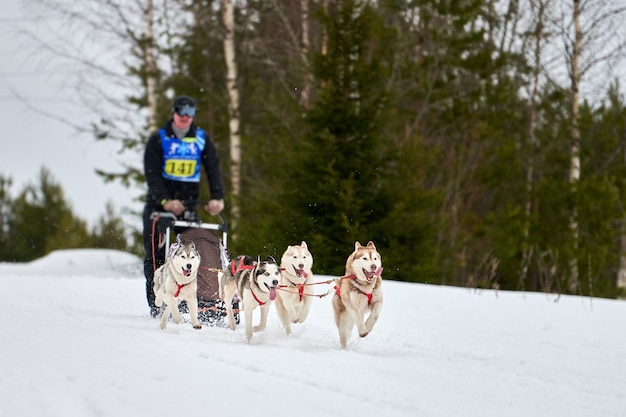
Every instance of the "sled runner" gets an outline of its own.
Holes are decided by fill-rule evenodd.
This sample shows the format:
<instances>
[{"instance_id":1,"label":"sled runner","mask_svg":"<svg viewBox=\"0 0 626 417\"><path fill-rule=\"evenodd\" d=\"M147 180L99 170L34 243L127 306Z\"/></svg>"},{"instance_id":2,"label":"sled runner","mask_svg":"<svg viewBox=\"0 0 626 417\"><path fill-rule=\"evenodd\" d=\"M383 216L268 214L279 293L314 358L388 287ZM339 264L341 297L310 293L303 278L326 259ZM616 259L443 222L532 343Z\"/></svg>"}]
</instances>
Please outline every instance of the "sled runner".
<instances>
[{"instance_id":1,"label":"sled runner","mask_svg":"<svg viewBox=\"0 0 626 417\"><path fill-rule=\"evenodd\" d=\"M193 240L201 258L197 281L198 315L200 322L213 326L225 325L226 308L224 303L219 297L219 284L217 272L228 267L230 261L227 249L228 230L227 223L223 214L219 213L220 223L204 223L194 208L198 205L205 205L207 201L182 201L186 209L182 216L184 220L179 219L171 212L153 212L151 218L156 224L158 232L161 236L159 250L165 246L165 253L169 254L171 246L176 245L176 241ZM237 325L239 322L239 310L238 301L232 303ZM179 306L182 313L187 313L186 304L182 303Z\"/></svg>"}]
</instances>

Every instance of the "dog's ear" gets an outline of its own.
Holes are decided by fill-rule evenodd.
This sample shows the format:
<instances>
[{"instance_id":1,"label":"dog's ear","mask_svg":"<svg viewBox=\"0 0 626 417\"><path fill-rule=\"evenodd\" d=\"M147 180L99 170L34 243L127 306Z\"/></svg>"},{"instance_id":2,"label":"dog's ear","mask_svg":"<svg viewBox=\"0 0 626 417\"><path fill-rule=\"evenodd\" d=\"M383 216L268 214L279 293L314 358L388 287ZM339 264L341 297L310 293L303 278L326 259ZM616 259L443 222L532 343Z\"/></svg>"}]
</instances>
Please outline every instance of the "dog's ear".
<instances>
[{"instance_id":1,"label":"dog's ear","mask_svg":"<svg viewBox=\"0 0 626 417\"><path fill-rule=\"evenodd\" d=\"M359 248L363 247L362 246L359 241L356 241L355 244L355 250L356 252Z\"/></svg>"},{"instance_id":2,"label":"dog's ear","mask_svg":"<svg viewBox=\"0 0 626 417\"><path fill-rule=\"evenodd\" d=\"M308 249L307 243L303 240L301 243L301 247L306 248L304 249Z\"/></svg>"},{"instance_id":3,"label":"dog's ear","mask_svg":"<svg viewBox=\"0 0 626 417\"><path fill-rule=\"evenodd\" d=\"M277 263L277 262L274 257L270 256L268 256L267 259L268 263L278 264Z\"/></svg>"},{"instance_id":4,"label":"dog's ear","mask_svg":"<svg viewBox=\"0 0 626 417\"><path fill-rule=\"evenodd\" d=\"M376 248L373 242L371 241L369 241L366 247L374 249L376 249Z\"/></svg>"}]
</instances>

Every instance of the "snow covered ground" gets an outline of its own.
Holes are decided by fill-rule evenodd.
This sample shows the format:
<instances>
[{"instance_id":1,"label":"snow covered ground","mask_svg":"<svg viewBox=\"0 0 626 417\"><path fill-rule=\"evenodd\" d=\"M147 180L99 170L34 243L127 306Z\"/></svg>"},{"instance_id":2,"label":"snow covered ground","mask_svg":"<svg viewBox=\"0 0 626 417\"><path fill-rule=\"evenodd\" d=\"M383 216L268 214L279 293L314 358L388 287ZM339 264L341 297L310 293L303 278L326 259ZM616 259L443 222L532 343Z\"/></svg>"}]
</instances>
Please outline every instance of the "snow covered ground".
<instances>
[{"instance_id":1,"label":"snow covered ground","mask_svg":"<svg viewBox=\"0 0 626 417\"><path fill-rule=\"evenodd\" d=\"M124 253L110 250L61 250L28 264L0 264L0 285L4 296L0 306L0 402L0 416L77 417L241 416L356 417L439 417L462 416L493 417L564 416L623 417L626 413L626 302L576 297L556 297L543 294L485 291L384 281L385 304L380 319L371 334L361 340L354 331L347 350L340 350L329 297L315 299L307 322L293 326L294 334L287 338L272 307L267 331L255 334L251 343L246 343L243 322L235 330L205 327L195 331L188 322L178 325L170 323L165 331L147 313L140 259ZM324 294L327 286L315 291ZM319 282L330 278L318 276Z\"/></svg>"}]
</instances>

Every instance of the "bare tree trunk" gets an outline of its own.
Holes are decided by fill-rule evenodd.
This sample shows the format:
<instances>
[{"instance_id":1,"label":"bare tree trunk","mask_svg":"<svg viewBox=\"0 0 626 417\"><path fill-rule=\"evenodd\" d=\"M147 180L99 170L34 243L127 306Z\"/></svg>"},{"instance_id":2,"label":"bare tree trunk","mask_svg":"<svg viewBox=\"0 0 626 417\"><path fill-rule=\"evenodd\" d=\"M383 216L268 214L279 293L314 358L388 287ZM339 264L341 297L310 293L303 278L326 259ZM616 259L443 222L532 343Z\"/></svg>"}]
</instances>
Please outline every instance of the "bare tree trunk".
<instances>
[{"instance_id":1,"label":"bare tree trunk","mask_svg":"<svg viewBox=\"0 0 626 417\"><path fill-rule=\"evenodd\" d=\"M149 115L148 125L150 131L156 131L158 127L157 116L157 95L156 91L157 83L157 73L158 73L155 56L154 16L154 11L153 0L147 0L145 11L146 35L146 42L144 50L144 57L147 72L146 79L146 96Z\"/></svg>"},{"instance_id":2,"label":"bare tree trunk","mask_svg":"<svg viewBox=\"0 0 626 417\"><path fill-rule=\"evenodd\" d=\"M626 295L626 229L626 222L622 222L621 231L622 229L622 234L620 238L620 243L619 247L620 253L619 270L618 270L616 286L622 290L622 295Z\"/></svg>"},{"instance_id":3,"label":"bare tree trunk","mask_svg":"<svg viewBox=\"0 0 626 417\"><path fill-rule=\"evenodd\" d=\"M577 185L580 179L580 150L579 105L580 72L579 63L581 52L583 35L580 22L580 0L573 0L574 41L570 61L570 75L572 100L571 109L572 122L571 131L570 166L569 181L573 192L575 193L577 189ZM579 274L576 254L578 246L579 233L579 229L576 206L574 206L571 213L569 222L573 244L574 252L569 262L570 266L570 276L568 282L570 291L575 292L579 287Z\"/></svg>"},{"instance_id":4,"label":"bare tree trunk","mask_svg":"<svg viewBox=\"0 0 626 417\"><path fill-rule=\"evenodd\" d=\"M321 47L321 52L322 56L327 54L328 46L328 36L325 30L324 30L322 34ZM327 15L329 9L329 0L323 0L323 9Z\"/></svg>"},{"instance_id":5,"label":"bare tree trunk","mask_svg":"<svg viewBox=\"0 0 626 417\"><path fill-rule=\"evenodd\" d=\"M235 44L235 38L234 0L222 0L222 7L223 21L225 29L224 44L224 48L227 71L227 89L229 96L229 107L230 157L231 191L232 198L231 213L231 218L230 223L232 230L236 230L240 214L241 165L241 149L240 126L239 109L240 105L239 100L239 94L237 84L237 70ZM231 235L236 240L236 232Z\"/></svg>"},{"instance_id":6,"label":"bare tree trunk","mask_svg":"<svg viewBox=\"0 0 626 417\"><path fill-rule=\"evenodd\" d=\"M542 63L541 57L542 53L542 42L544 35L545 4L543 0L539 0L536 5L532 3L532 6L536 6L536 24L534 32L534 41L535 41L533 53L534 63L534 68L532 80L532 88L529 100L530 100L528 136L529 149L530 153L527 160L526 177L526 192L524 208L523 250L519 276L518 287L524 289L528 274L528 268L530 264L533 253L532 247L530 245L530 221L532 210L535 170L535 158L539 145L535 135L537 115L537 101Z\"/></svg>"},{"instance_id":7,"label":"bare tree trunk","mask_svg":"<svg viewBox=\"0 0 626 417\"><path fill-rule=\"evenodd\" d=\"M305 63L309 53L310 45L309 34L310 30L309 25L310 25L309 18L309 0L301 0L301 25L302 29L301 44L302 53L305 58ZM304 80L304 86L301 93L301 103L305 109L309 109L310 103L311 77L310 72L307 67L306 76Z\"/></svg>"},{"instance_id":8,"label":"bare tree trunk","mask_svg":"<svg viewBox=\"0 0 626 417\"><path fill-rule=\"evenodd\" d=\"M296 31L292 30L290 20L283 11L286 6L280 0L273 0L272 4L280 17L287 32L294 43L294 47L299 48L301 61L304 68L304 74L300 91L300 103L305 109L309 109L312 78L308 63L308 56L310 48L310 17L309 0L300 0L300 26L301 34L299 40Z\"/></svg>"},{"instance_id":9,"label":"bare tree trunk","mask_svg":"<svg viewBox=\"0 0 626 417\"><path fill-rule=\"evenodd\" d=\"M620 223L620 230L621 234L619 244L619 265L617 273L616 282L616 287L621 290L621 294L622 298L626 295L626 220L623 219ZM623 163L626 164L626 150L624 150Z\"/></svg>"}]
</instances>

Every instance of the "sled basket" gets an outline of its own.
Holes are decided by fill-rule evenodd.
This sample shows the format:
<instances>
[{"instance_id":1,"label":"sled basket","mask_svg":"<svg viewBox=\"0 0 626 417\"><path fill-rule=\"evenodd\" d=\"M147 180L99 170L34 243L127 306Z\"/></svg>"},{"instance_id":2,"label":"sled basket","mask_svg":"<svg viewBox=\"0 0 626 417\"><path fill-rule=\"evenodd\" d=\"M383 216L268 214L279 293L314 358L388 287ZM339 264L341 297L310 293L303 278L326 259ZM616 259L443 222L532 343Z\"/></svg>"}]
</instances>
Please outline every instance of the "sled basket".
<instances>
[{"instance_id":1,"label":"sled basket","mask_svg":"<svg viewBox=\"0 0 626 417\"><path fill-rule=\"evenodd\" d=\"M167 212L156 212L151 216L158 217L159 227L163 229L164 237L165 252L169 254L173 233L179 233L178 237L182 240L193 240L201 258L198 274L198 290L197 295L199 302L205 301L207 302L219 300L219 284L217 270L223 270L227 267L229 260L226 247L228 234L226 222L224 216L220 214L222 224L206 223L196 221L178 220L174 214ZM216 232L221 232L221 238Z\"/></svg>"},{"instance_id":2,"label":"sled basket","mask_svg":"<svg viewBox=\"0 0 626 417\"><path fill-rule=\"evenodd\" d=\"M219 298L219 286L217 270L223 269L221 258L221 242L219 238L216 234L209 230L200 228L188 229L179 234L181 240L192 240L195 244L200 256L201 261L198 273L198 284L197 295L199 299L206 300L214 300Z\"/></svg>"}]
</instances>

